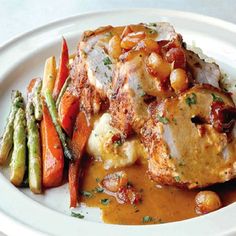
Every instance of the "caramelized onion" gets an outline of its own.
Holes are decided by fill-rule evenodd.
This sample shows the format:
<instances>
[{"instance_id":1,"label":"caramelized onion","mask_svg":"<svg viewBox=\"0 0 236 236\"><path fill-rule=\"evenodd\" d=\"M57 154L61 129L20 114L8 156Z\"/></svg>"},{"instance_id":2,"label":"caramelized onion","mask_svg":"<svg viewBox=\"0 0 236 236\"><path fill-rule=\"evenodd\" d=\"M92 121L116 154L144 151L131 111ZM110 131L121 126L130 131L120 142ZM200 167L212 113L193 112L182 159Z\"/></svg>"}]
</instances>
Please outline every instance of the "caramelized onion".
<instances>
[{"instance_id":1,"label":"caramelized onion","mask_svg":"<svg viewBox=\"0 0 236 236\"><path fill-rule=\"evenodd\" d=\"M211 212L220 208L222 204L220 199L218 195L215 192L211 191L201 191L196 195L195 200L196 205L195 210L197 214L205 214Z\"/></svg>"},{"instance_id":2,"label":"caramelized onion","mask_svg":"<svg viewBox=\"0 0 236 236\"><path fill-rule=\"evenodd\" d=\"M176 69L175 69L171 72L170 76L170 80L171 86L174 90L176 92L181 92L187 89L188 87L188 78L186 73L185 70L184 70L180 68Z\"/></svg>"},{"instance_id":3,"label":"caramelized onion","mask_svg":"<svg viewBox=\"0 0 236 236\"><path fill-rule=\"evenodd\" d=\"M236 108L231 106L225 105L224 102L220 101L214 101L211 106L210 120L214 128L219 132L225 132L227 133L232 131L235 121L236 117Z\"/></svg>"},{"instance_id":4,"label":"caramelized onion","mask_svg":"<svg viewBox=\"0 0 236 236\"><path fill-rule=\"evenodd\" d=\"M142 32L137 32L131 33L124 37L121 42L121 47L124 49L129 50L133 48L136 44L146 37L146 36L145 32L141 31Z\"/></svg>"}]
</instances>

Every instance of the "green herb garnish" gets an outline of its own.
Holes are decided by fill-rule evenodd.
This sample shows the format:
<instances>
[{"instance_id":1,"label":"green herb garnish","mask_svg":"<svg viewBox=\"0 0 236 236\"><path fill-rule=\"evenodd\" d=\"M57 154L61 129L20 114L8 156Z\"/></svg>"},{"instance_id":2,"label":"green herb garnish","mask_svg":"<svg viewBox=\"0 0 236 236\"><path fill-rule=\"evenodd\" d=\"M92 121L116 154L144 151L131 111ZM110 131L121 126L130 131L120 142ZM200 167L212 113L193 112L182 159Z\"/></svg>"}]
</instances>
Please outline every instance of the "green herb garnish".
<instances>
[{"instance_id":1,"label":"green herb garnish","mask_svg":"<svg viewBox=\"0 0 236 236\"><path fill-rule=\"evenodd\" d=\"M197 97L195 93L193 93L185 99L186 104L191 107L191 105L198 103L197 102Z\"/></svg>"},{"instance_id":2,"label":"green herb garnish","mask_svg":"<svg viewBox=\"0 0 236 236\"><path fill-rule=\"evenodd\" d=\"M135 211L134 210L135 213L139 212L139 210L135 204L133 204L134 209Z\"/></svg>"},{"instance_id":3,"label":"green herb garnish","mask_svg":"<svg viewBox=\"0 0 236 236\"><path fill-rule=\"evenodd\" d=\"M114 143L115 146L118 147L122 145L122 141L120 140L116 140Z\"/></svg>"},{"instance_id":4,"label":"green herb garnish","mask_svg":"<svg viewBox=\"0 0 236 236\"><path fill-rule=\"evenodd\" d=\"M214 102L216 101L217 102L223 102L223 99L222 98L218 96L213 93L211 94Z\"/></svg>"},{"instance_id":5,"label":"green herb garnish","mask_svg":"<svg viewBox=\"0 0 236 236\"><path fill-rule=\"evenodd\" d=\"M101 187L96 187L95 190L96 193L100 193L104 192L104 189Z\"/></svg>"},{"instance_id":6,"label":"green herb garnish","mask_svg":"<svg viewBox=\"0 0 236 236\"><path fill-rule=\"evenodd\" d=\"M109 57L107 57L103 59L103 61L104 65L108 65L112 64L112 62Z\"/></svg>"},{"instance_id":7,"label":"green herb garnish","mask_svg":"<svg viewBox=\"0 0 236 236\"><path fill-rule=\"evenodd\" d=\"M163 116L160 116L158 113L157 117L158 121L164 124L167 124L169 121L169 119Z\"/></svg>"},{"instance_id":8,"label":"green herb garnish","mask_svg":"<svg viewBox=\"0 0 236 236\"><path fill-rule=\"evenodd\" d=\"M102 205L108 205L110 202L110 200L108 199L101 199L100 202Z\"/></svg>"},{"instance_id":9,"label":"green herb garnish","mask_svg":"<svg viewBox=\"0 0 236 236\"><path fill-rule=\"evenodd\" d=\"M81 194L86 197L90 198L94 196L93 195L91 192L87 191L81 191Z\"/></svg>"},{"instance_id":10,"label":"green herb garnish","mask_svg":"<svg viewBox=\"0 0 236 236\"><path fill-rule=\"evenodd\" d=\"M140 97L144 97L146 94L143 90L140 95L142 96Z\"/></svg>"},{"instance_id":11,"label":"green herb garnish","mask_svg":"<svg viewBox=\"0 0 236 236\"><path fill-rule=\"evenodd\" d=\"M156 34L158 32L156 30L152 29L150 29L149 32L149 34Z\"/></svg>"},{"instance_id":12,"label":"green herb garnish","mask_svg":"<svg viewBox=\"0 0 236 236\"><path fill-rule=\"evenodd\" d=\"M81 219L85 218L83 217L85 216L79 213L71 212L71 216L74 217Z\"/></svg>"},{"instance_id":13,"label":"green herb garnish","mask_svg":"<svg viewBox=\"0 0 236 236\"><path fill-rule=\"evenodd\" d=\"M142 220L143 224L144 223L152 222L153 221L153 217L149 216L144 216Z\"/></svg>"},{"instance_id":14,"label":"green herb garnish","mask_svg":"<svg viewBox=\"0 0 236 236\"><path fill-rule=\"evenodd\" d=\"M174 177L176 181L176 182L180 182L180 176L174 176Z\"/></svg>"},{"instance_id":15,"label":"green herb garnish","mask_svg":"<svg viewBox=\"0 0 236 236\"><path fill-rule=\"evenodd\" d=\"M155 27L158 25L155 23L150 23L147 25Z\"/></svg>"}]
</instances>

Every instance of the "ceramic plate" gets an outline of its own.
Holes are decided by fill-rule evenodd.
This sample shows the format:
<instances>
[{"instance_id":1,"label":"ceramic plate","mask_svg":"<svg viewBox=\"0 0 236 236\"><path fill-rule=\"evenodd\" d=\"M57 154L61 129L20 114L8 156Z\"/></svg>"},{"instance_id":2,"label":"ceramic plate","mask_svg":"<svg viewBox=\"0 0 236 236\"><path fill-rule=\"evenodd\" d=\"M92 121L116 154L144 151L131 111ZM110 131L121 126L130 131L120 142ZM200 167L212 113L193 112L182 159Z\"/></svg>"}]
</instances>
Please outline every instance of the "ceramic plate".
<instances>
[{"instance_id":1,"label":"ceramic plate","mask_svg":"<svg viewBox=\"0 0 236 236\"><path fill-rule=\"evenodd\" d=\"M9 111L10 97L10 93L12 89L19 89L25 93L25 88L31 78L38 76L42 76L45 59L52 55L59 57L61 38L63 35L67 39L71 53L75 51L79 37L84 30L91 29L104 25L123 25L133 23L167 21L174 25L175 29L183 35L184 41L190 44L194 43L203 50L205 54L215 59L222 69L226 71L231 77L236 79L236 25L217 19L189 13L165 10L149 9L139 9L135 10L124 10L108 12L102 12L75 16L56 22L52 23L15 38L4 45L0 49L0 112L1 116L0 129L1 134ZM99 209L83 208L78 210L85 214L85 218L81 220L70 216L68 186L64 185L58 188L47 190L44 195L33 195L30 191L26 190L18 189L9 183L6 170L2 170L0 176L0 209L5 215L0 214L0 218L5 219L7 221L11 220L20 230L30 228L32 236L32 229L42 232L57 235L127 235L132 236L149 235L171 235L175 234L182 235L218 235L236 235L236 229L235 221L236 217L236 203L230 205L210 214L192 219L179 222L156 225L136 226L108 225L101 222ZM12 228L6 227L4 229L5 233L11 233Z\"/></svg>"}]
</instances>

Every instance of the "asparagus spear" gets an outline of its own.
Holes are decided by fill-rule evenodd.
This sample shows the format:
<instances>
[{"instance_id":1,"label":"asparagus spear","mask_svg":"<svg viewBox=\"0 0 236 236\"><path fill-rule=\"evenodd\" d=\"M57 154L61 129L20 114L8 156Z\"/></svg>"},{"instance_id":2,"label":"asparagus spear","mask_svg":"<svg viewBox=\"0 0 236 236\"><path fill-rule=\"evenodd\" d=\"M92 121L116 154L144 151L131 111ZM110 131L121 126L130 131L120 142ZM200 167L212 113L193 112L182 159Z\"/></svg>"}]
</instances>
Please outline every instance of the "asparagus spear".
<instances>
[{"instance_id":1,"label":"asparagus spear","mask_svg":"<svg viewBox=\"0 0 236 236\"><path fill-rule=\"evenodd\" d=\"M65 92L71 80L71 77L68 77L65 82L62 88L56 101L56 108L58 109L61 99Z\"/></svg>"},{"instance_id":2,"label":"asparagus spear","mask_svg":"<svg viewBox=\"0 0 236 236\"><path fill-rule=\"evenodd\" d=\"M40 79L39 78L36 82L33 92L33 98L34 112L35 118L37 121L41 121L42 119L42 105L41 96L42 84L42 80Z\"/></svg>"},{"instance_id":3,"label":"asparagus spear","mask_svg":"<svg viewBox=\"0 0 236 236\"><path fill-rule=\"evenodd\" d=\"M20 186L23 180L25 171L26 157L26 129L25 111L21 108L19 108L16 114L14 122L14 130L13 139L14 145L11 162L10 166L11 168L11 172L10 179L12 183L16 186Z\"/></svg>"},{"instance_id":4,"label":"asparagus spear","mask_svg":"<svg viewBox=\"0 0 236 236\"><path fill-rule=\"evenodd\" d=\"M29 100L26 107L26 113L27 127L28 139L27 143L28 149L28 172L29 186L32 192L35 193L41 193L42 191L42 183L41 178L42 180L41 171L42 173L41 160L41 156L40 139L38 127L34 116L34 112L36 112L34 109L33 103Z\"/></svg>"},{"instance_id":5,"label":"asparagus spear","mask_svg":"<svg viewBox=\"0 0 236 236\"><path fill-rule=\"evenodd\" d=\"M0 165L5 164L9 155L11 149L13 144L13 140L14 120L17 110L21 107L23 107L23 98L20 92L18 91L13 91L12 94L12 104L10 113L8 119L0 146Z\"/></svg>"},{"instance_id":6,"label":"asparagus spear","mask_svg":"<svg viewBox=\"0 0 236 236\"><path fill-rule=\"evenodd\" d=\"M54 124L58 134L63 147L64 154L66 158L72 161L73 161L73 156L71 151L68 145L66 138L66 136L61 127L58 121L58 116L55 103L52 96L51 92L48 89L45 93L45 97L47 106L48 106L49 112L52 118L52 120Z\"/></svg>"}]
</instances>

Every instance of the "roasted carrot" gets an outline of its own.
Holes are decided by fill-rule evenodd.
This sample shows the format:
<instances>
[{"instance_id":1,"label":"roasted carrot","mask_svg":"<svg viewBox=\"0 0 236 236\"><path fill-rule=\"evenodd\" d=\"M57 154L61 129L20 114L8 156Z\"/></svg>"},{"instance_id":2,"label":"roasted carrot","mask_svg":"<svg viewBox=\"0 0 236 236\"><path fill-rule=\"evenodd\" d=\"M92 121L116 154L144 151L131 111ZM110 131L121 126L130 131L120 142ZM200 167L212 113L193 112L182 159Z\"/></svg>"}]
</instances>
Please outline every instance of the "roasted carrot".
<instances>
[{"instance_id":1,"label":"roasted carrot","mask_svg":"<svg viewBox=\"0 0 236 236\"><path fill-rule=\"evenodd\" d=\"M69 75L69 67L68 69L69 61L69 57L67 43L65 39L66 38L63 38L62 43L60 59L58 71L57 76L54 87L53 92L53 96L54 100L56 100L66 80Z\"/></svg>"},{"instance_id":2,"label":"roasted carrot","mask_svg":"<svg viewBox=\"0 0 236 236\"><path fill-rule=\"evenodd\" d=\"M70 90L70 88L68 87L61 99L61 101L59 104L58 110L59 120L62 127L69 137L71 137L77 114L78 114L79 106L79 100L78 96L74 95L73 94Z\"/></svg>"},{"instance_id":3,"label":"roasted carrot","mask_svg":"<svg viewBox=\"0 0 236 236\"><path fill-rule=\"evenodd\" d=\"M32 79L27 87L27 94L30 94L32 91L34 87L37 80L37 78L33 78L35 79Z\"/></svg>"},{"instance_id":4,"label":"roasted carrot","mask_svg":"<svg viewBox=\"0 0 236 236\"><path fill-rule=\"evenodd\" d=\"M76 207L78 200L79 180L80 162L84 149L85 146L90 134L91 130L91 128L87 120L86 116L84 112L80 112L77 117L75 125L72 139L71 143L71 147L75 157L75 161L70 163L69 166L69 179L70 199L70 207Z\"/></svg>"},{"instance_id":5,"label":"roasted carrot","mask_svg":"<svg viewBox=\"0 0 236 236\"><path fill-rule=\"evenodd\" d=\"M53 187L58 186L61 184L63 176L64 160L63 151L60 140L54 125L47 107L45 103L43 103L43 119L41 122L41 131L42 147L42 151L43 173L43 186L46 187Z\"/></svg>"}]
</instances>

